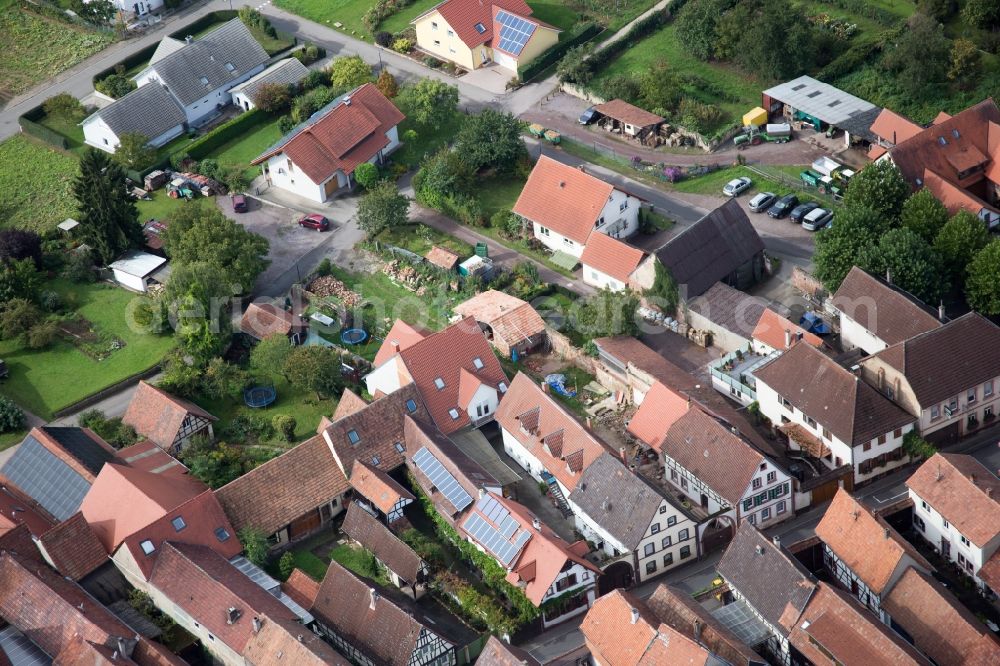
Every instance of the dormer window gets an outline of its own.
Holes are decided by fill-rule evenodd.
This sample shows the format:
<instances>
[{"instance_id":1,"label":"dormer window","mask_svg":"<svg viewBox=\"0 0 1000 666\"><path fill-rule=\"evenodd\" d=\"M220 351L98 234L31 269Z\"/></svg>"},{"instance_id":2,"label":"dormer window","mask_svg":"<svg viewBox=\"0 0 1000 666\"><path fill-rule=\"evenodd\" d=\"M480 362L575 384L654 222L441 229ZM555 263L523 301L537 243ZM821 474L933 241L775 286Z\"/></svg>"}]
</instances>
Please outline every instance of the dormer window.
<instances>
[{"instance_id":1,"label":"dormer window","mask_svg":"<svg viewBox=\"0 0 1000 666\"><path fill-rule=\"evenodd\" d=\"M442 390L445 386L445 382L444 381L441 377L437 377L434 381L435 386L438 390Z\"/></svg>"},{"instance_id":2,"label":"dormer window","mask_svg":"<svg viewBox=\"0 0 1000 666\"><path fill-rule=\"evenodd\" d=\"M380 457L378 455L374 455L371 460L372 460L372 464L376 466L380 465L381 461Z\"/></svg>"},{"instance_id":3,"label":"dormer window","mask_svg":"<svg viewBox=\"0 0 1000 666\"><path fill-rule=\"evenodd\" d=\"M186 524L182 516L176 516L171 522L176 532L182 531L186 526Z\"/></svg>"},{"instance_id":4,"label":"dormer window","mask_svg":"<svg viewBox=\"0 0 1000 666\"><path fill-rule=\"evenodd\" d=\"M402 453L405 451L405 445L401 442L396 442L394 446L397 451L397 452Z\"/></svg>"},{"instance_id":5,"label":"dormer window","mask_svg":"<svg viewBox=\"0 0 1000 666\"><path fill-rule=\"evenodd\" d=\"M486 32L486 28L484 24L480 22L481 23L476 23L475 26L476 31L480 34L484 34Z\"/></svg>"},{"instance_id":6,"label":"dormer window","mask_svg":"<svg viewBox=\"0 0 1000 666\"><path fill-rule=\"evenodd\" d=\"M215 535L219 542L223 542L227 541L230 537L230 533L223 527L217 527L214 531Z\"/></svg>"},{"instance_id":7,"label":"dormer window","mask_svg":"<svg viewBox=\"0 0 1000 666\"><path fill-rule=\"evenodd\" d=\"M415 401L409 398L405 403L406 408L408 412L412 414L416 411L417 407Z\"/></svg>"},{"instance_id":8,"label":"dormer window","mask_svg":"<svg viewBox=\"0 0 1000 666\"><path fill-rule=\"evenodd\" d=\"M459 416L459 412L456 409L452 408L448 412L452 420L458 420Z\"/></svg>"},{"instance_id":9,"label":"dormer window","mask_svg":"<svg viewBox=\"0 0 1000 666\"><path fill-rule=\"evenodd\" d=\"M347 436L349 441L352 445L356 445L360 442L360 437L356 430L352 430L348 431Z\"/></svg>"},{"instance_id":10,"label":"dormer window","mask_svg":"<svg viewBox=\"0 0 1000 666\"><path fill-rule=\"evenodd\" d=\"M481 370L484 368L484 364L481 358L477 357L473 360L473 364L474 366L477 370Z\"/></svg>"},{"instance_id":11,"label":"dormer window","mask_svg":"<svg viewBox=\"0 0 1000 666\"><path fill-rule=\"evenodd\" d=\"M148 540L144 540L139 544L145 555L151 555L156 549L152 541L147 539Z\"/></svg>"},{"instance_id":12,"label":"dormer window","mask_svg":"<svg viewBox=\"0 0 1000 666\"><path fill-rule=\"evenodd\" d=\"M236 68L231 62L227 62L225 65L226 68L230 73L235 72Z\"/></svg>"}]
</instances>

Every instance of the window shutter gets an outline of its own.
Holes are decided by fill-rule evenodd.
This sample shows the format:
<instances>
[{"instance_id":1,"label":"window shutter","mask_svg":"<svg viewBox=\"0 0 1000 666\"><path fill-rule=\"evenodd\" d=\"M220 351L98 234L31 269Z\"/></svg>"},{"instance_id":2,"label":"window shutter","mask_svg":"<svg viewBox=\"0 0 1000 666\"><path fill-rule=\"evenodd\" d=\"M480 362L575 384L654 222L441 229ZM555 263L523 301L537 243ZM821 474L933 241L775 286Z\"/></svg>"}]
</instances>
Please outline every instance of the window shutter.
<instances>
[{"instance_id":1,"label":"window shutter","mask_svg":"<svg viewBox=\"0 0 1000 666\"><path fill-rule=\"evenodd\" d=\"M752 507L754 502L752 498L748 498L743 501L743 510L746 511L750 510Z\"/></svg>"}]
</instances>

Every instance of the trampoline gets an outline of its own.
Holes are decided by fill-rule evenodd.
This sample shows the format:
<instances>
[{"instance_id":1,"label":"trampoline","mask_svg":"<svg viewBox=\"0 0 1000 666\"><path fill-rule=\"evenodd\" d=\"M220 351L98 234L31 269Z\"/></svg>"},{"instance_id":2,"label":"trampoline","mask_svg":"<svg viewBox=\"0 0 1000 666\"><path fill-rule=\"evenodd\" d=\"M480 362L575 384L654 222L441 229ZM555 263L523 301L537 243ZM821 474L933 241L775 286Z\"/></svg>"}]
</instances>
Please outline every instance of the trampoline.
<instances>
[{"instance_id":1,"label":"trampoline","mask_svg":"<svg viewBox=\"0 0 1000 666\"><path fill-rule=\"evenodd\" d=\"M342 332L340 338L344 344L353 345L361 344L366 340L368 336L367 332L362 329L352 328Z\"/></svg>"},{"instance_id":2,"label":"trampoline","mask_svg":"<svg viewBox=\"0 0 1000 666\"><path fill-rule=\"evenodd\" d=\"M257 386L244 390L244 401L247 406L253 408L263 408L268 406L276 400L276 392L273 386Z\"/></svg>"}]
</instances>

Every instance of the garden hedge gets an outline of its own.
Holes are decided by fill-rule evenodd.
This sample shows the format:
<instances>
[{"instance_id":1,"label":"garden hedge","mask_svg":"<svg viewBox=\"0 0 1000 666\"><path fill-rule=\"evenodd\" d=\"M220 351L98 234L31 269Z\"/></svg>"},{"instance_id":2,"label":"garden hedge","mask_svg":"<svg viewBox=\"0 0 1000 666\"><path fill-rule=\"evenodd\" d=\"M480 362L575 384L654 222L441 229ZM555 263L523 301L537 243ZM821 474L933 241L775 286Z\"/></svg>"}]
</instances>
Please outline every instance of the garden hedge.
<instances>
[{"instance_id":1,"label":"garden hedge","mask_svg":"<svg viewBox=\"0 0 1000 666\"><path fill-rule=\"evenodd\" d=\"M215 150L224 144L260 125L273 120L272 116L259 109L255 109L245 112L215 128L206 134L192 142L184 150L192 159L199 160L209 156Z\"/></svg>"},{"instance_id":2,"label":"garden hedge","mask_svg":"<svg viewBox=\"0 0 1000 666\"><path fill-rule=\"evenodd\" d=\"M238 10L218 10L209 13L202 17L169 34L169 37L183 41L188 36L192 36L214 25L228 21L238 16Z\"/></svg>"},{"instance_id":3,"label":"garden hedge","mask_svg":"<svg viewBox=\"0 0 1000 666\"><path fill-rule=\"evenodd\" d=\"M582 44L603 33L604 29L600 24L588 23L578 34L564 41L557 43L545 51L519 71L519 75L523 82L527 82L533 79L546 69L560 60L570 48Z\"/></svg>"},{"instance_id":4,"label":"garden hedge","mask_svg":"<svg viewBox=\"0 0 1000 666\"><path fill-rule=\"evenodd\" d=\"M46 115L43 107L39 105L22 114L18 119L18 124L23 132L41 140L44 142L63 150L68 150L69 146L68 139L62 135L38 123Z\"/></svg>"}]
</instances>

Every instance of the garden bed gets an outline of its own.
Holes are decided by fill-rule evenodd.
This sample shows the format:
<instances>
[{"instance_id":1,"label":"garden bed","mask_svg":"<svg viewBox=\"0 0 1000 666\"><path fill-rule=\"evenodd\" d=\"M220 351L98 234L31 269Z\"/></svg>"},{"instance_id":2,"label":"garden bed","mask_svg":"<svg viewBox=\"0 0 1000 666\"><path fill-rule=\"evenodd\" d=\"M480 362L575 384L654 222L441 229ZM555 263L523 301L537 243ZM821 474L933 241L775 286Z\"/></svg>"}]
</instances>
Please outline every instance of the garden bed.
<instances>
[{"instance_id":1,"label":"garden bed","mask_svg":"<svg viewBox=\"0 0 1000 666\"><path fill-rule=\"evenodd\" d=\"M58 329L63 339L76 347L79 351L95 361L102 361L108 358L111 354L124 348L126 344L119 336L103 331L96 331L92 323L82 316L76 316L59 322Z\"/></svg>"}]
</instances>

